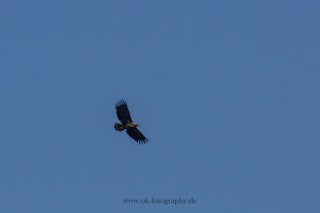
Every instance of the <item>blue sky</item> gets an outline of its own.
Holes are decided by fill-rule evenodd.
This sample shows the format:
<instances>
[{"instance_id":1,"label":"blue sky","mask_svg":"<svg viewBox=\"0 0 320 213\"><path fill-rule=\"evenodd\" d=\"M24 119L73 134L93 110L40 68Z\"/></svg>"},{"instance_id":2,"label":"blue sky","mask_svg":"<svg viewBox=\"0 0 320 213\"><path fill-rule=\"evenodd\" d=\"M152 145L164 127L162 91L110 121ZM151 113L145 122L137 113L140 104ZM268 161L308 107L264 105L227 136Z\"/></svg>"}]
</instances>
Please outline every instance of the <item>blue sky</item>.
<instances>
[{"instance_id":1,"label":"blue sky","mask_svg":"<svg viewBox=\"0 0 320 213\"><path fill-rule=\"evenodd\" d=\"M319 108L320 46L319 11L320 3L316 1L153 1L0 1L0 52L0 211L6 213L26 212L30 213L141 212L187 212L248 213L319 212L320 171L319 166ZM125 134L114 131L113 126L117 120L114 104L122 98L127 101L133 119L151 143L139 145ZM124 204L123 199L180 199L198 199L195 205Z\"/></svg>"}]
</instances>

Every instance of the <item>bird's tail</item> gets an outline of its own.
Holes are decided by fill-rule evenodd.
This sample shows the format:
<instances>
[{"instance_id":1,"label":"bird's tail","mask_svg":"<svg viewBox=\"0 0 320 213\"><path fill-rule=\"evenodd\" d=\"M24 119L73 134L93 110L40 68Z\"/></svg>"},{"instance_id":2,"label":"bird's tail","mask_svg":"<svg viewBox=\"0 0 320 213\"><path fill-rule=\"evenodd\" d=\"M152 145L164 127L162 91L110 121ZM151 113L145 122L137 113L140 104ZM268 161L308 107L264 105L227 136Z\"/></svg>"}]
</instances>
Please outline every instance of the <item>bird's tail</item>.
<instances>
[{"instance_id":1,"label":"bird's tail","mask_svg":"<svg viewBox=\"0 0 320 213\"><path fill-rule=\"evenodd\" d=\"M119 124L120 123L115 123L114 128L116 129L114 130L121 131L124 129L123 125Z\"/></svg>"}]
</instances>

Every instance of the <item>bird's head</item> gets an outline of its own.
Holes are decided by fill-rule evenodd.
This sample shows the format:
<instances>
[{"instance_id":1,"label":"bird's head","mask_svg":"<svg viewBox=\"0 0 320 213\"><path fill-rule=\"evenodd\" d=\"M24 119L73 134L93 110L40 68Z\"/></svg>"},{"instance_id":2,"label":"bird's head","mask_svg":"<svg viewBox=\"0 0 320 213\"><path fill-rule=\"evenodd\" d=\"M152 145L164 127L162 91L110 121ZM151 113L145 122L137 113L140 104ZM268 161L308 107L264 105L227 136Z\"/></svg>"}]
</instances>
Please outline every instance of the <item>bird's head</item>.
<instances>
[{"instance_id":1,"label":"bird's head","mask_svg":"<svg viewBox=\"0 0 320 213\"><path fill-rule=\"evenodd\" d=\"M135 124L137 128L138 127L141 126L139 124Z\"/></svg>"}]
</instances>

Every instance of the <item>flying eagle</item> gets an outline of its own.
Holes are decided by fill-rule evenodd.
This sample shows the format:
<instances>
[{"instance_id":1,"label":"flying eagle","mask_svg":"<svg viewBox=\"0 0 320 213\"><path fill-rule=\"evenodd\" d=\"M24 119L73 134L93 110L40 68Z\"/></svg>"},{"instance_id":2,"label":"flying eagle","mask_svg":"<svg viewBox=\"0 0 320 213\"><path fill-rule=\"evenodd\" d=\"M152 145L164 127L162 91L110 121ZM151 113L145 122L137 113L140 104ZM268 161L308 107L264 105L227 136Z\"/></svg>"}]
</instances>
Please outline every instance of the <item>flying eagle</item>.
<instances>
[{"instance_id":1,"label":"flying eagle","mask_svg":"<svg viewBox=\"0 0 320 213\"><path fill-rule=\"evenodd\" d=\"M135 124L132 120L130 115L126 101L122 100L118 101L115 106L117 115L122 124L117 123L116 122L114 126L115 130L120 131L126 129L127 134L137 142L140 143L147 143L148 141L148 139L136 128L141 125L137 124Z\"/></svg>"}]
</instances>

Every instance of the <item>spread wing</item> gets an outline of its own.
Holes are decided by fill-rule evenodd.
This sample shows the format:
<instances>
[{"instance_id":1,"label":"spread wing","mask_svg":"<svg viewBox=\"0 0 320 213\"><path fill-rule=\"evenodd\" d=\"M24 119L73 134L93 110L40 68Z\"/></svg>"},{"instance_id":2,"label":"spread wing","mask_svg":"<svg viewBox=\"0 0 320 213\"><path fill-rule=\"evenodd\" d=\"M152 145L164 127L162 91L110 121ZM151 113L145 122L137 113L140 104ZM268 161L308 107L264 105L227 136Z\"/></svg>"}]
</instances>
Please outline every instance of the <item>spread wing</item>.
<instances>
[{"instance_id":1,"label":"spread wing","mask_svg":"<svg viewBox=\"0 0 320 213\"><path fill-rule=\"evenodd\" d=\"M132 121L127 105L126 101L124 101L123 99L119 101L116 104L116 111L118 118L121 122L121 123L125 125L126 124L132 122Z\"/></svg>"},{"instance_id":2,"label":"spread wing","mask_svg":"<svg viewBox=\"0 0 320 213\"><path fill-rule=\"evenodd\" d=\"M136 141L139 143L147 143L148 141L148 139L136 128L131 128L127 129L127 134L131 137Z\"/></svg>"}]
</instances>

